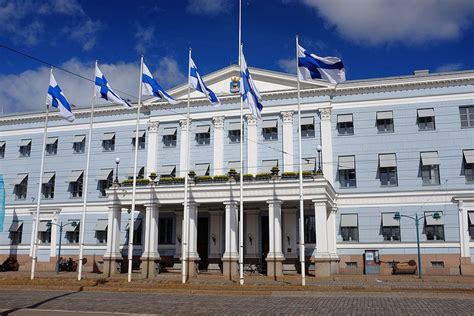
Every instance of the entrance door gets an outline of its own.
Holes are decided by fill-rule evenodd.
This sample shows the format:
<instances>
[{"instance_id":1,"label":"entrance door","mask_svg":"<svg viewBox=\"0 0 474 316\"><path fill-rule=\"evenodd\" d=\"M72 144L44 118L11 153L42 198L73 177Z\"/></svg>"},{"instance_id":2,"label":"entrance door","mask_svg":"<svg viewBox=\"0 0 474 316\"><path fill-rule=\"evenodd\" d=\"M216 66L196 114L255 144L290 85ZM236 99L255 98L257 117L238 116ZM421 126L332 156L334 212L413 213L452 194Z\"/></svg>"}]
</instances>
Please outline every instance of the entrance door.
<instances>
[{"instance_id":1,"label":"entrance door","mask_svg":"<svg viewBox=\"0 0 474 316\"><path fill-rule=\"evenodd\" d=\"M208 218L198 218L197 237L197 251L199 255L200 259L199 266L199 270L207 270L209 262L208 261L209 234L209 223Z\"/></svg>"},{"instance_id":2,"label":"entrance door","mask_svg":"<svg viewBox=\"0 0 474 316\"><path fill-rule=\"evenodd\" d=\"M262 262L265 262L265 259L269 251L269 217L267 216L262 216L261 219L261 252L262 250L261 255Z\"/></svg>"}]
</instances>

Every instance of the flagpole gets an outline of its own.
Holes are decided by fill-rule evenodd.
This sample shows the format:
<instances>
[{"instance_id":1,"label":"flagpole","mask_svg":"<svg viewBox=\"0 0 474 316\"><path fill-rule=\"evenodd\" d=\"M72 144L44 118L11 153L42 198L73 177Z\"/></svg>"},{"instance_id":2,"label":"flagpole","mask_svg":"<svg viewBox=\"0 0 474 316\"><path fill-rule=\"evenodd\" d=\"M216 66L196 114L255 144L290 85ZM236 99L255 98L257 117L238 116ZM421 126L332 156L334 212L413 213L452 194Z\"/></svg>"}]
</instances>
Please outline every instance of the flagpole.
<instances>
[{"instance_id":1,"label":"flagpole","mask_svg":"<svg viewBox=\"0 0 474 316\"><path fill-rule=\"evenodd\" d=\"M143 65L143 54L141 57L140 69L139 90L137 110L136 128L135 137L135 143L134 164L132 194L132 202L130 215L129 228L129 233L128 256L128 282L131 282L132 276L133 250L134 228L134 218L136 206L135 207L136 198L137 172L138 154L139 132L140 117L141 103L142 87Z\"/></svg>"},{"instance_id":2,"label":"flagpole","mask_svg":"<svg viewBox=\"0 0 474 316\"><path fill-rule=\"evenodd\" d=\"M189 161L190 123L190 75L192 50L189 47L188 70L188 87L187 94L188 92L187 103L186 130L187 134L186 135L185 158L185 167L184 200L183 221L184 223L182 229L182 284L186 283L187 279L188 259L189 226L189 218L188 195L188 179Z\"/></svg>"},{"instance_id":3,"label":"flagpole","mask_svg":"<svg viewBox=\"0 0 474 316\"><path fill-rule=\"evenodd\" d=\"M301 285L304 286L306 285L305 272L305 255L304 232L304 207L303 184L302 159L302 141L301 118L300 91L300 82L298 74L298 52L299 40L297 35L296 38L296 66L297 88L297 96L298 118L298 136L299 156L298 154L299 162L298 164L299 168L299 191L300 221L299 225L300 247L301 277Z\"/></svg>"},{"instance_id":4,"label":"flagpole","mask_svg":"<svg viewBox=\"0 0 474 316\"><path fill-rule=\"evenodd\" d=\"M82 218L80 226L80 250L79 254L78 277L79 282L82 278L83 259L84 243L85 229L86 217L87 205L88 189L89 171L90 165L91 145L93 125L94 114L95 100L95 80L94 78L93 87L93 92L91 104L91 110L89 126L89 131L87 141L87 152L86 165L84 187L84 192L83 207ZM95 69L97 69L98 65L97 59L95 65Z\"/></svg>"},{"instance_id":5,"label":"flagpole","mask_svg":"<svg viewBox=\"0 0 474 316\"><path fill-rule=\"evenodd\" d=\"M240 96L240 123L241 127L240 140L240 199L239 207L240 205L239 232L239 261L240 281L240 285L244 285L244 278L243 263L244 257L243 252L244 248L243 243L243 227L244 217L243 194L243 175L244 171L243 156L243 133L244 129L243 114L243 103L242 96ZM239 0L239 63L240 73L241 71L241 59L242 51L241 28L241 17L242 13L241 6L241 0ZM242 89L242 87L238 87L241 89Z\"/></svg>"},{"instance_id":6,"label":"flagpole","mask_svg":"<svg viewBox=\"0 0 474 316\"><path fill-rule=\"evenodd\" d=\"M41 157L41 161L39 181L38 188L37 202L36 213L36 218L35 225L33 231L33 236L34 240L32 258L32 263L30 279L33 280L35 276L35 272L37 260L38 240L38 234L40 215L41 200L42 186L43 175L44 171L45 149L46 144L47 134L49 115L49 104L47 104L47 108L45 120L45 125L44 129L43 142ZM50 73L50 79L53 72L52 67Z\"/></svg>"}]
</instances>

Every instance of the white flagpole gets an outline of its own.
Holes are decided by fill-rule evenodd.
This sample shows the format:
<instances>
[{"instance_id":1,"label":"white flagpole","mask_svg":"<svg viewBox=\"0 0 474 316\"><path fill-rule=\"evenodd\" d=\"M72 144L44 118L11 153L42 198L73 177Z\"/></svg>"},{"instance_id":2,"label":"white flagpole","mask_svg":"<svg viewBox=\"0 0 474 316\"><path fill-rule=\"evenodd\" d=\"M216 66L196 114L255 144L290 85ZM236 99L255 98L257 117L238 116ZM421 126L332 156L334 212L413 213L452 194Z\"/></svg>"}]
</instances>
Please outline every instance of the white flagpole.
<instances>
[{"instance_id":1,"label":"white flagpole","mask_svg":"<svg viewBox=\"0 0 474 316\"><path fill-rule=\"evenodd\" d=\"M128 282L131 282L132 276L133 243L134 235L134 222L136 195L136 189L138 154L139 132L140 117L141 103L142 87L143 65L143 54L141 57L140 69L139 88L136 125L135 142L134 165L133 181L132 192L132 202L130 215L129 228L129 233L128 256Z\"/></svg>"},{"instance_id":2,"label":"white flagpole","mask_svg":"<svg viewBox=\"0 0 474 316\"><path fill-rule=\"evenodd\" d=\"M80 249L79 254L78 277L78 281L82 280L83 257L84 245L85 227L86 219L87 203L88 191L89 169L90 165L91 145L93 125L94 114L95 100L95 92L96 88L95 83L95 70L99 64L96 59L94 73L93 92L91 104L91 111L90 116L89 131L87 141L87 152L86 165L84 187L84 192L83 207L82 218L80 224Z\"/></svg>"},{"instance_id":3,"label":"white flagpole","mask_svg":"<svg viewBox=\"0 0 474 316\"><path fill-rule=\"evenodd\" d=\"M243 263L244 259L243 252L244 248L243 243L243 226L244 218L243 195L243 175L244 171L243 156L243 133L244 129L243 114L243 105L242 96L240 96L240 123L241 127L240 140L240 200L239 207L240 205L239 235L239 259L240 281L240 285L244 285L244 278ZM241 73L241 59L242 51L241 28L241 0L239 0L239 67ZM244 87L240 87L241 90Z\"/></svg>"},{"instance_id":4,"label":"white flagpole","mask_svg":"<svg viewBox=\"0 0 474 316\"><path fill-rule=\"evenodd\" d=\"M300 220L299 224L300 248L301 276L301 285L304 286L306 285L305 272L305 255L304 232L304 207L303 184L302 159L302 142L301 119L300 91L300 82L298 74L298 36L296 36L296 66L297 88L297 96L298 118L298 134L299 156L298 154L299 162L298 164L299 168L299 188Z\"/></svg>"},{"instance_id":5,"label":"white flagpole","mask_svg":"<svg viewBox=\"0 0 474 316\"><path fill-rule=\"evenodd\" d=\"M32 263L30 279L33 280L35 276L35 272L37 260L38 240L38 233L40 217L41 198L42 190L42 183L44 170L45 150L47 135L48 124L49 114L49 104L47 104L47 108L45 120L45 125L44 129L43 142L41 157L41 161L39 181L38 188L37 202L36 213L36 219L33 231L33 235L32 237L34 240L32 258ZM53 71L51 67L50 77L52 75Z\"/></svg>"},{"instance_id":6,"label":"white flagpole","mask_svg":"<svg viewBox=\"0 0 474 316\"><path fill-rule=\"evenodd\" d=\"M186 132L185 163L185 171L184 178L185 176L184 191L184 202L182 236L182 284L186 283L187 279L188 251L189 234L188 230L189 224L188 194L188 182L189 162L190 122L190 77L191 57L192 51L190 47L189 51L188 66L188 92L187 105L186 128Z\"/></svg>"}]
</instances>

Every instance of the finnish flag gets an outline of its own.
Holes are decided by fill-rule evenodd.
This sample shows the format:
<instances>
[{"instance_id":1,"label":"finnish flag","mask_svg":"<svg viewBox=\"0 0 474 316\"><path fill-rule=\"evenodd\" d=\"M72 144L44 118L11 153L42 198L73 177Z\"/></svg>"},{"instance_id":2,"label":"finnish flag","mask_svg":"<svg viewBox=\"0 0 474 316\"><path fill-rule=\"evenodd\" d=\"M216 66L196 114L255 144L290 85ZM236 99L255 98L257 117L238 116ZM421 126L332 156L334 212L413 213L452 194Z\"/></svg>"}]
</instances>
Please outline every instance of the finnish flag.
<instances>
[{"instance_id":1,"label":"finnish flag","mask_svg":"<svg viewBox=\"0 0 474 316\"><path fill-rule=\"evenodd\" d=\"M201 92L206 95L206 96L213 105L219 105L220 102L215 93L206 86L200 75L197 70L197 68L193 60L191 58L190 60L190 85L196 90Z\"/></svg>"},{"instance_id":2,"label":"finnish flag","mask_svg":"<svg viewBox=\"0 0 474 316\"><path fill-rule=\"evenodd\" d=\"M76 119L72 112L70 104L62 92L53 75L51 70L50 81L47 96L47 104L49 104L53 107L59 109L59 115L70 122L72 122Z\"/></svg>"},{"instance_id":3,"label":"finnish flag","mask_svg":"<svg viewBox=\"0 0 474 316\"><path fill-rule=\"evenodd\" d=\"M113 103L120 104L127 107L131 107L131 104L130 104L115 93L109 85L108 82L105 77L100 70L97 64L96 63L95 72L95 78L96 96L100 96L100 97Z\"/></svg>"},{"instance_id":4,"label":"finnish flag","mask_svg":"<svg viewBox=\"0 0 474 316\"><path fill-rule=\"evenodd\" d=\"M310 53L298 44L298 77L302 80L322 79L333 84L337 84L346 80L345 69L341 59L334 57L321 57Z\"/></svg>"},{"instance_id":5,"label":"finnish flag","mask_svg":"<svg viewBox=\"0 0 474 316\"><path fill-rule=\"evenodd\" d=\"M261 111L263 110L263 106L261 102L261 97L256 87L253 82L252 78L248 69L244 55L242 52L241 57L241 69L240 90L242 99L244 103L246 103L255 118L259 120L261 119Z\"/></svg>"},{"instance_id":6,"label":"finnish flag","mask_svg":"<svg viewBox=\"0 0 474 316\"><path fill-rule=\"evenodd\" d=\"M147 66L143 62L142 67L143 67L142 82L142 94L145 95L157 96L158 97L167 100L171 104L177 104L178 102L169 95L158 83L153 77Z\"/></svg>"}]
</instances>

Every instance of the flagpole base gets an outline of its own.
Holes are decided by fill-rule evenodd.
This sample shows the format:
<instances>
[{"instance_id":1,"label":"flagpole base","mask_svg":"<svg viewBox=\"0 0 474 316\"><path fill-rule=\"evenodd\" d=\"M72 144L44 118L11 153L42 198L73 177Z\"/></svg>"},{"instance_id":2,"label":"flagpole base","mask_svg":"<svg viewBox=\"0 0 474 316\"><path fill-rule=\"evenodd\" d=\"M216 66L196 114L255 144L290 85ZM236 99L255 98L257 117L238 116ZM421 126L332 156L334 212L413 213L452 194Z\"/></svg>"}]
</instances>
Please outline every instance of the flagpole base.
<instances>
[{"instance_id":1,"label":"flagpole base","mask_svg":"<svg viewBox=\"0 0 474 316\"><path fill-rule=\"evenodd\" d=\"M223 265L223 276L227 279L235 281L239 279L240 275L239 274L239 263L238 258L224 258L222 259Z\"/></svg>"}]
</instances>

